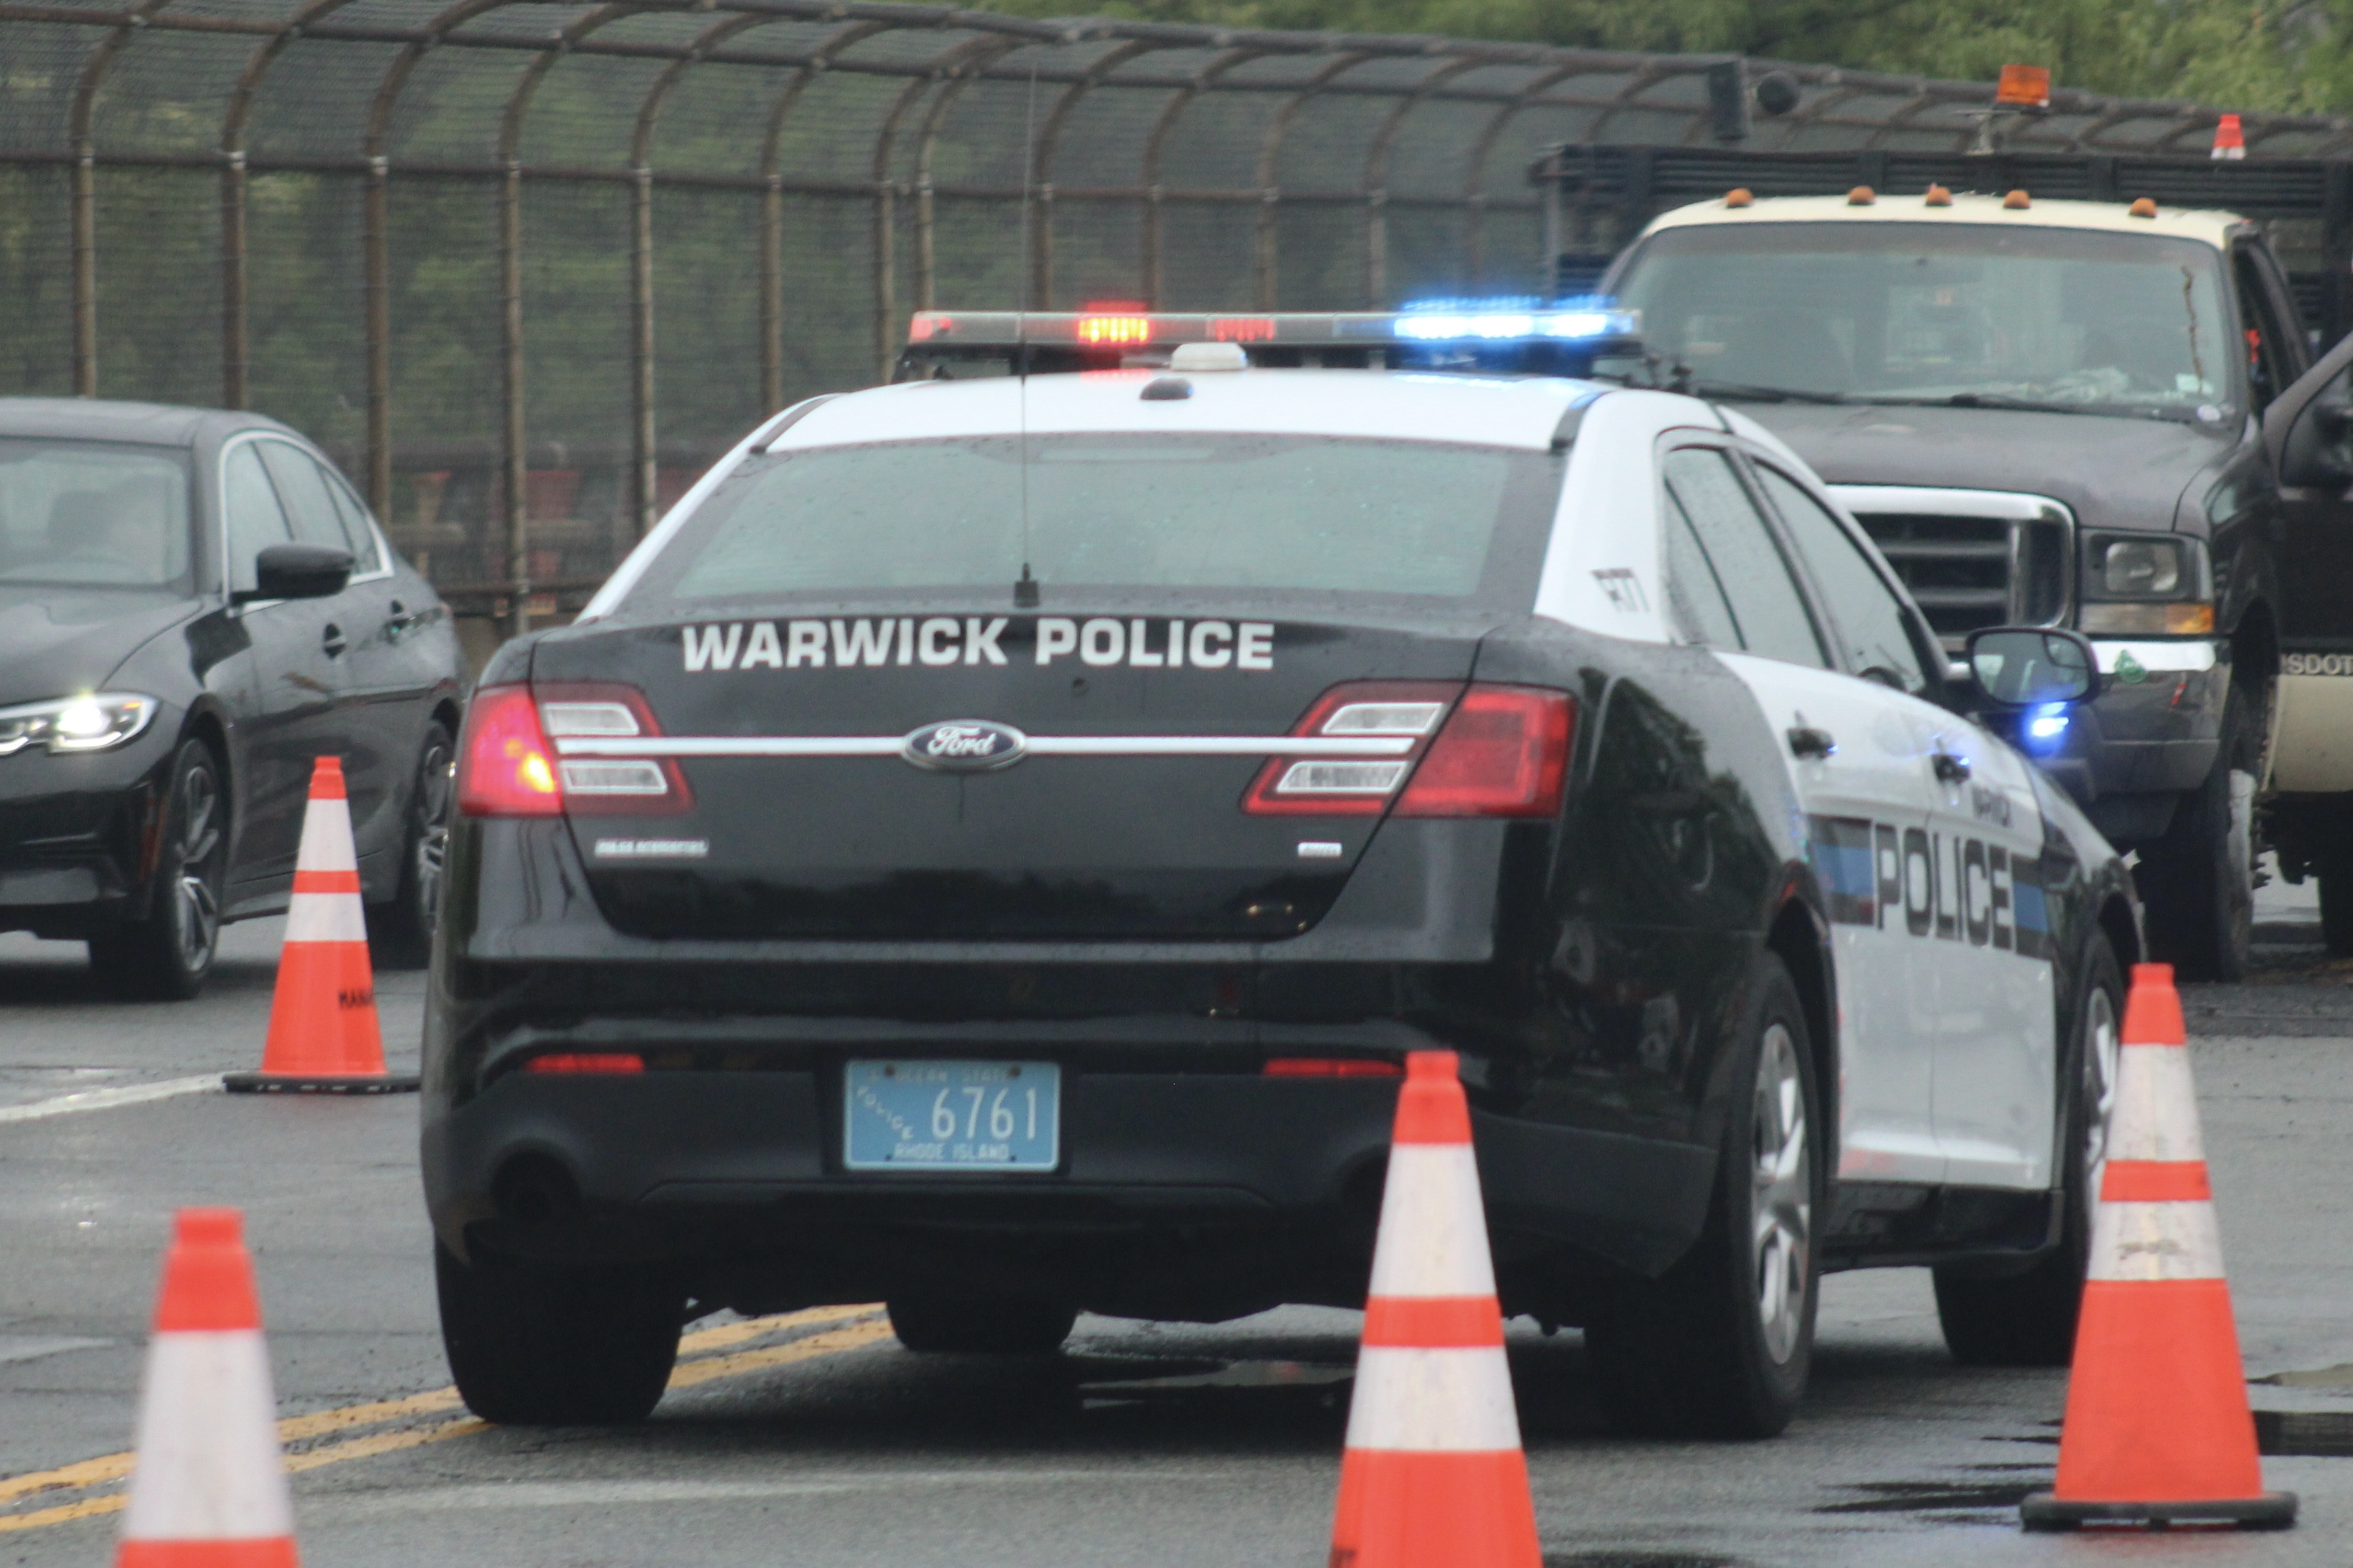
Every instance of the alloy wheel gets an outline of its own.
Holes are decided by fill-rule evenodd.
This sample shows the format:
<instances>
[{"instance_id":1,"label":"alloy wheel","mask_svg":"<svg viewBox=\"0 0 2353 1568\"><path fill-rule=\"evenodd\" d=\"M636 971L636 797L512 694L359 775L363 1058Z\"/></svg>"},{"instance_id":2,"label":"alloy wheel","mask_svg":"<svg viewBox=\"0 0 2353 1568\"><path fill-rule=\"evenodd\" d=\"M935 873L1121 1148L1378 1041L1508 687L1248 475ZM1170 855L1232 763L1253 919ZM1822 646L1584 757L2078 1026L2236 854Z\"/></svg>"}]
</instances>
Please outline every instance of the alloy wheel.
<instances>
[{"instance_id":1,"label":"alloy wheel","mask_svg":"<svg viewBox=\"0 0 2353 1568\"><path fill-rule=\"evenodd\" d=\"M1810 1279L1812 1160L1802 1080L1795 1043L1788 1028L1777 1021L1766 1030L1760 1045L1751 1129L1752 1156L1751 1255L1757 1311L1766 1348L1776 1363L1786 1363L1797 1348L1804 1322Z\"/></svg>"},{"instance_id":2,"label":"alloy wheel","mask_svg":"<svg viewBox=\"0 0 2353 1568\"><path fill-rule=\"evenodd\" d=\"M213 883L223 839L219 790L211 770L201 763L184 775L180 783L176 858L174 935L183 969L193 974L202 973L211 963L220 933L220 908Z\"/></svg>"},{"instance_id":3,"label":"alloy wheel","mask_svg":"<svg viewBox=\"0 0 2353 1568\"><path fill-rule=\"evenodd\" d=\"M419 826L414 848L413 878L419 927L429 933L437 917L447 853L451 804L454 796L454 748L438 730L428 743L420 763L416 798Z\"/></svg>"},{"instance_id":4,"label":"alloy wheel","mask_svg":"<svg viewBox=\"0 0 2353 1568\"><path fill-rule=\"evenodd\" d=\"M2088 1235L2104 1172L2110 1119L2116 1096L2119 1065L2120 1034L2115 999L2104 986L2094 986L2086 1006L2082 1086L2084 1118L2084 1188L2078 1198L2084 1209L2084 1233Z\"/></svg>"}]
</instances>

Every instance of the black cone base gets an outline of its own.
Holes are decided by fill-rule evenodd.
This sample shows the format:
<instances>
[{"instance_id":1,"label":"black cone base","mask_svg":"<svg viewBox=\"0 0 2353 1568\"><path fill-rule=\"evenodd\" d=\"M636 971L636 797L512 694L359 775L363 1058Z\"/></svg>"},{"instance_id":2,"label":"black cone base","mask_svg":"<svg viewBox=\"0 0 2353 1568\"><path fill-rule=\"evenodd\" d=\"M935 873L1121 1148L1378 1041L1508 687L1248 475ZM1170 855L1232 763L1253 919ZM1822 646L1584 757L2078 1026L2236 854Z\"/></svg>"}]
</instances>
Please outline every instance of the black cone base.
<instances>
[{"instance_id":1,"label":"black cone base","mask_svg":"<svg viewBox=\"0 0 2353 1568\"><path fill-rule=\"evenodd\" d=\"M2295 1494L2280 1492L2243 1499L2206 1501L2120 1502L2061 1501L2049 1493L2031 1494L2021 1503L2021 1522L2028 1531L2051 1531L2105 1526L2135 1526L2159 1531L2172 1526L2226 1525L2242 1529L2280 1530L2294 1525L2298 1503Z\"/></svg>"},{"instance_id":2,"label":"black cone base","mask_svg":"<svg viewBox=\"0 0 2353 1568\"><path fill-rule=\"evenodd\" d=\"M380 1094L417 1092L421 1084L417 1075L314 1076L241 1072L224 1075L224 1089L233 1093L329 1094Z\"/></svg>"}]
</instances>

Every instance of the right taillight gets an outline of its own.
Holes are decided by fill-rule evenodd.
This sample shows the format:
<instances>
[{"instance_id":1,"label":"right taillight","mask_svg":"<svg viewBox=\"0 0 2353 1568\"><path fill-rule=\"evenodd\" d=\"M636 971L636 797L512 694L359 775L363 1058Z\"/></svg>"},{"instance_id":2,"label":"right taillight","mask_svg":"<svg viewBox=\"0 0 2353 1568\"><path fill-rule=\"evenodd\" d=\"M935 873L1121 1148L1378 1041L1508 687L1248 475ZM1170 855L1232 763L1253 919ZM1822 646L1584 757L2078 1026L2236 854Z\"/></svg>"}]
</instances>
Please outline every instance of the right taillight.
<instances>
[{"instance_id":1,"label":"right taillight","mask_svg":"<svg viewBox=\"0 0 2353 1568\"><path fill-rule=\"evenodd\" d=\"M1540 688L1477 684L1469 688L1420 761L1395 809L1398 816L1410 817L1546 817L1558 812L1566 787L1575 721L1575 702L1567 693Z\"/></svg>"},{"instance_id":2,"label":"right taillight","mask_svg":"<svg viewBox=\"0 0 2353 1568\"><path fill-rule=\"evenodd\" d=\"M1291 731L1320 749L1315 755L1276 755L1261 771L1241 802L1247 815L1377 816L1386 810L1462 689L1458 682L1349 682L1324 692Z\"/></svg>"},{"instance_id":3,"label":"right taillight","mask_svg":"<svg viewBox=\"0 0 2353 1568\"><path fill-rule=\"evenodd\" d=\"M469 707L460 747L457 785L459 811L469 816L541 817L561 816L564 805L553 751L542 730L537 708L528 686L512 685L479 689Z\"/></svg>"}]
</instances>

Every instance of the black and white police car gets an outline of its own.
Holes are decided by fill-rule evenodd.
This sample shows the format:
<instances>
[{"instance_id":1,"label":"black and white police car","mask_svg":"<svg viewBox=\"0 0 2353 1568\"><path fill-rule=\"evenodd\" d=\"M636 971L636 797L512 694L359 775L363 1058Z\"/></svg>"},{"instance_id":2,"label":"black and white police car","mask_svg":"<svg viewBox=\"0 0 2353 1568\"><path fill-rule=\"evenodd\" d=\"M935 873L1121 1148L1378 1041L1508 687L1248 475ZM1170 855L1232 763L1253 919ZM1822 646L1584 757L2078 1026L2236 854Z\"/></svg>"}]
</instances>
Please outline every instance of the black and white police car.
<instances>
[{"instance_id":1,"label":"black and white police car","mask_svg":"<svg viewBox=\"0 0 2353 1568\"><path fill-rule=\"evenodd\" d=\"M2068 1354L2136 908L2117 856L2004 735L2047 733L2099 679L2080 637L2044 629L1981 632L1966 687L1881 560L1807 468L1759 425L1692 398L1587 381L1394 368L1594 328L1541 314L1513 318L919 318L917 368L1137 366L1092 374L930 379L806 402L765 424L691 491L571 626L508 643L482 676L460 746L459 805L427 1023L424 1157L448 1353L467 1402L501 1422L635 1419L660 1397L684 1317L881 1299L912 1350L1048 1352L1079 1311L1216 1321L1284 1303L1361 1304L1401 1054L1434 1045L1461 1052L1506 1311L1583 1328L1606 1407L1628 1429L1763 1436L1781 1428L1803 1392L1822 1269L1933 1263L1947 1342L1971 1362L2052 1363Z\"/></svg>"}]
</instances>

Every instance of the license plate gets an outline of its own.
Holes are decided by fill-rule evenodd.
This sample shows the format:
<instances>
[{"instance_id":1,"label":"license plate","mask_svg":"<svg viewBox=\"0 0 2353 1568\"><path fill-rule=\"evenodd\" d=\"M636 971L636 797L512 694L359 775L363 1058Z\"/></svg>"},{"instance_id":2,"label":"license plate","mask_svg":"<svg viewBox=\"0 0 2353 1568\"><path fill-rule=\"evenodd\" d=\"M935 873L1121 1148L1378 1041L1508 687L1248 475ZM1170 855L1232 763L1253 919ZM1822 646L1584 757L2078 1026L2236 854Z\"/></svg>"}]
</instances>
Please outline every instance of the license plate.
<instances>
[{"instance_id":1,"label":"license plate","mask_svg":"<svg viewBox=\"0 0 2353 1568\"><path fill-rule=\"evenodd\" d=\"M845 1167L856 1171L897 1170L1052 1171L1059 1163L1059 1066L1053 1063L944 1060L863 1060L848 1062L845 1073Z\"/></svg>"}]
</instances>

